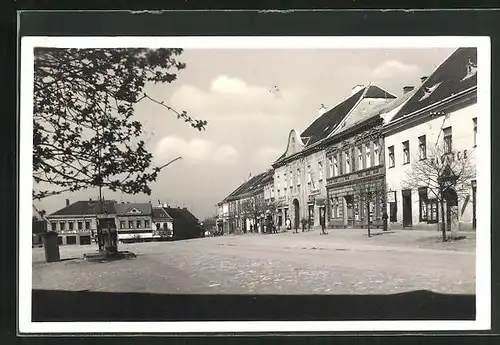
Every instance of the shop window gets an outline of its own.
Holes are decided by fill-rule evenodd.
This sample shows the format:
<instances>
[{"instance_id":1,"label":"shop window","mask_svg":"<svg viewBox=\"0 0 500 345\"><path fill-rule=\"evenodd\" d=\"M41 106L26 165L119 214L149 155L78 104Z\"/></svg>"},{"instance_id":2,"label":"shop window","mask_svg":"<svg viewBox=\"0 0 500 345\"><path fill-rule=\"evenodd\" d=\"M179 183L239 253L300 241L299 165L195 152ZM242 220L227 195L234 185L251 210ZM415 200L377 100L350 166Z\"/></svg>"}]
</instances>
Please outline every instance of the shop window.
<instances>
[{"instance_id":1,"label":"shop window","mask_svg":"<svg viewBox=\"0 0 500 345\"><path fill-rule=\"evenodd\" d=\"M439 220L438 204L437 199L429 199L427 205L427 219L428 223L437 223Z\"/></svg>"},{"instance_id":2,"label":"shop window","mask_svg":"<svg viewBox=\"0 0 500 345\"><path fill-rule=\"evenodd\" d=\"M419 221L422 222L426 222L428 218L427 215L427 211L428 197L427 188L419 188L418 192L419 194L419 206L420 204L419 211Z\"/></svg>"},{"instance_id":3,"label":"shop window","mask_svg":"<svg viewBox=\"0 0 500 345\"><path fill-rule=\"evenodd\" d=\"M76 236L67 236L66 239L66 244L76 244Z\"/></svg>"}]
</instances>

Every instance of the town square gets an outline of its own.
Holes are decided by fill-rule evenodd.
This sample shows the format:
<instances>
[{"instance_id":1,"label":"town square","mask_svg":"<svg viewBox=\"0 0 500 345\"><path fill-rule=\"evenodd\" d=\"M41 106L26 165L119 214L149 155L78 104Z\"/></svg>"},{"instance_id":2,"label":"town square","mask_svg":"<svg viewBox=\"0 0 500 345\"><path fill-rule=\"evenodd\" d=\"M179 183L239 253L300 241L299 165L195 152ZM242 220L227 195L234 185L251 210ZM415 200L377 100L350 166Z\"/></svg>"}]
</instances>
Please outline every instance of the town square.
<instances>
[{"instance_id":1,"label":"town square","mask_svg":"<svg viewBox=\"0 0 500 345\"><path fill-rule=\"evenodd\" d=\"M381 312L380 317L415 318L475 318L477 234L489 230L478 227L481 201L478 195L481 137L478 101L478 51L477 47L340 49L259 49L99 48L56 48L34 47L34 103L31 286L33 293L33 316L39 321L71 318L71 312L98 319L99 302L88 302L78 313L64 297L103 294L102 301L124 294L123 309L134 296L216 295L275 296L356 296L360 298L406 296L399 315ZM432 296L427 302L411 297L416 293ZM383 301L371 317L377 319L376 311L395 304ZM122 307L106 307L103 301L102 314ZM147 306L137 312L148 314Z\"/></svg>"}]
</instances>

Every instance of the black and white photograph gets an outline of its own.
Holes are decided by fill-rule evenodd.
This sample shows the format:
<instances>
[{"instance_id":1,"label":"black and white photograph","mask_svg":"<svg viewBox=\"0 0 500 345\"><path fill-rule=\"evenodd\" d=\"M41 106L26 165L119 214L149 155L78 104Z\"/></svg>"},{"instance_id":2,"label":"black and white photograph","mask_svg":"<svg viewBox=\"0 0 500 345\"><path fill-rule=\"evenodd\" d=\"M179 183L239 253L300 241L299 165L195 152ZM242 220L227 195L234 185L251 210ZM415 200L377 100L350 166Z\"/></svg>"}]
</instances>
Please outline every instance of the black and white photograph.
<instances>
[{"instance_id":1,"label":"black and white photograph","mask_svg":"<svg viewBox=\"0 0 500 345\"><path fill-rule=\"evenodd\" d=\"M142 332L421 331L486 330L490 325L490 45L486 37L23 37L21 44L19 330L28 333ZM193 315L209 299L215 313L226 315L212 318L205 312L187 319L182 315L188 308ZM274 316L237 318L258 305L265 305ZM283 299L300 301L308 314L298 317Z\"/></svg>"}]
</instances>

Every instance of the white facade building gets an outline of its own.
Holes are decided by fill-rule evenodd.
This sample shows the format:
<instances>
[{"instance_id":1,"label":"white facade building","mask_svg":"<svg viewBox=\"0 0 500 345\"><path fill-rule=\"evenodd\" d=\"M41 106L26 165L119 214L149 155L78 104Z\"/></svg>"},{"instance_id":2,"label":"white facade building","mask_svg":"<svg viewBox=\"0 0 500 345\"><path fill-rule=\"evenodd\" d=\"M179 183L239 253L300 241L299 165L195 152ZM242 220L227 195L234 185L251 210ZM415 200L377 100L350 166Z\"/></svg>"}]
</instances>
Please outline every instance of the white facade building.
<instances>
[{"instance_id":1,"label":"white facade building","mask_svg":"<svg viewBox=\"0 0 500 345\"><path fill-rule=\"evenodd\" d=\"M466 162L473 167L476 165L477 103L476 65L476 48L460 48L451 55L420 87L407 103L390 117L386 118L384 146L386 166L386 178L388 191L387 210L390 228L437 229L442 219L439 198L426 180L433 176L422 176L421 185L409 184L409 177L415 169L424 160L433 159L437 152L450 152L445 155L451 159ZM462 196L456 194L456 201L445 202L444 213L448 226L456 221L459 230L475 230L476 216L476 181L473 177L451 189L460 189L465 191ZM457 212L451 212L451 206L457 206Z\"/></svg>"}]
</instances>

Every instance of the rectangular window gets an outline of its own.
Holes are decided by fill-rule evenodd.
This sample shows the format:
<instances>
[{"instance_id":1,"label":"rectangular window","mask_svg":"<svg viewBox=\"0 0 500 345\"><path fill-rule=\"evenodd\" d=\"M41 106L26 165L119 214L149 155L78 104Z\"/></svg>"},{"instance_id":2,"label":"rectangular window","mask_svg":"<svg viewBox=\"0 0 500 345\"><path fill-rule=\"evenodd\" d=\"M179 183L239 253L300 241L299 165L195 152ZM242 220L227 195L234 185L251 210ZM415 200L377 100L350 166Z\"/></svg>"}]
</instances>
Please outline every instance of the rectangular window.
<instances>
[{"instance_id":1,"label":"rectangular window","mask_svg":"<svg viewBox=\"0 0 500 345\"><path fill-rule=\"evenodd\" d=\"M409 141L405 141L402 143L403 149L403 164L407 164L410 163L410 154Z\"/></svg>"},{"instance_id":2,"label":"rectangular window","mask_svg":"<svg viewBox=\"0 0 500 345\"><path fill-rule=\"evenodd\" d=\"M427 207L428 199L427 188L423 187L425 188L419 188L418 192L419 194L419 202L420 206L419 213L419 222L423 222L427 221Z\"/></svg>"},{"instance_id":3,"label":"rectangular window","mask_svg":"<svg viewBox=\"0 0 500 345\"><path fill-rule=\"evenodd\" d=\"M277 188L278 192L280 188L280 178L278 174L277 176Z\"/></svg>"},{"instance_id":4,"label":"rectangular window","mask_svg":"<svg viewBox=\"0 0 500 345\"><path fill-rule=\"evenodd\" d=\"M125 221L120 221L120 228L123 229L125 228Z\"/></svg>"},{"instance_id":5,"label":"rectangular window","mask_svg":"<svg viewBox=\"0 0 500 345\"><path fill-rule=\"evenodd\" d=\"M86 221L85 224L85 229L88 230L92 227L91 226L90 221Z\"/></svg>"},{"instance_id":6,"label":"rectangular window","mask_svg":"<svg viewBox=\"0 0 500 345\"><path fill-rule=\"evenodd\" d=\"M448 127L443 129L444 141L444 145L445 153L451 153L452 151L452 127Z\"/></svg>"},{"instance_id":7,"label":"rectangular window","mask_svg":"<svg viewBox=\"0 0 500 345\"><path fill-rule=\"evenodd\" d=\"M284 173L284 177L283 182L284 180L284 187L286 191L287 185L287 175L288 174Z\"/></svg>"},{"instance_id":8,"label":"rectangular window","mask_svg":"<svg viewBox=\"0 0 500 345\"><path fill-rule=\"evenodd\" d=\"M389 146L388 149L388 153L389 167L394 167L395 165L395 161L394 146Z\"/></svg>"},{"instance_id":9,"label":"rectangular window","mask_svg":"<svg viewBox=\"0 0 500 345\"><path fill-rule=\"evenodd\" d=\"M309 165L307 169L308 169L307 178L307 183L310 184L311 184L312 180L311 171L311 166Z\"/></svg>"},{"instance_id":10,"label":"rectangular window","mask_svg":"<svg viewBox=\"0 0 500 345\"><path fill-rule=\"evenodd\" d=\"M60 230L63 231L65 230L65 222L60 222Z\"/></svg>"},{"instance_id":11,"label":"rectangular window","mask_svg":"<svg viewBox=\"0 0 500 345\"><path fill-rule=\"evenodd\" d=\"M333 158L333 176L338 176L340 174L338 161L337 154L335 154L335 156Z\"/></svg>"},{"instance_id":12,"label":"rectangular window","mask_svg":"<svg viewBox=\"0 0 500 345\"><path fill-rule=\"evenodd\" d=\"M74 222L70 221L69 223L68 221L68 225L69 231L73 231L74 229Z\"/></svg>"},{"instance_id":13,"label":"rectangular window","mask_svg":"<svg viewBox=\"0 0 500 345\"><path fill-rule=\"evenodd\" d=\"M374 145L374 165L376 166L380 165L380 148L379 143L375 142Z\"/></svg>"},{"instance_id":14,"label":"rectangular window","mask_svg":"<svg viewBox=\"0 0 500 345\"><path fill-rule=\"evenodd\" d=\"M136 226L137 228L141 228L142 223L141 220L137 220L136 222Z\"/></svg>"},{"instance_id":15,"label":"rectangular window","mask_svg":"<svg viewBox=\"0 0 500 345\"><path fill-rule=\"evenodd\" d=\"M297 169L297 186L300 186L301 184L301 182L300 169Z\"/></svg>"},{"instance_id":16,"label":"rectangular window","mask_svg":"<svg viewBox=\"0 0 500 345\"><path fill-rule=\"evenodd\" d=\"M427 158L426 155L426 137L425 135L418 137L419 145L419 159L422 160Z\"/></svg>"},{"instance_id":17,"label":"rectangular window","mask_svg":"<svg viewBox=\"0 0 500 345\"><path fill-rule=\"evenodd\" d=\"M52 232L53 231L57 231L57 224L56 222L52 222L51 225Z\"/></svg>"},{"instance_id":18,"label":"rectangular window","mask_svg":"<svg viewBox=\"0 0 500 345\"><path fill-rule=\"evenodd\" d=\"M475 148L477 144L476 140L477 134L477 118L475 118L473 119L474 133L474 146Z\"/></svg>"},{"instance_id":19,"label":"rectangular window","mask_svg":"<svg viewBox=\"0 0 500 345\"><path fill-rule=\"evenodd\" d=\"M149 228L150 226L149 220L145 220L144 222L144 226L145 228Z\"/></svg>"},{"instance_id":20,"label":"rectangular window","mask_svg":"<svg viewBox=\"0 0 500 345\"><path fill-rule=\"evenodd\" d=\"M334 158L330 157L328 159L328 178L330 178L334 176L333 159Z\"/></svg>"},{"instance_id":21,"label":"rectangular window","mask_svg":"<svg viewBox=\"0 0 500 345\"><path fill-rule=\"evenodd\" d=\"M357 168L358 170L362 170L364 168L363 165L363 158L362 147L360 146L358 147L357 148L357 153L358 157Z\"/></svg>"},{"instance_id":22,"label":"rectangular window","mask_svg":"<svg viewBox=\"0 0 500 345\"><path fill-rule=\"evenodd\" d=\"M319 180L320 182L323 178L323 166L321 161L319 162L318 163L318 168L319 176Z\"/></svg>"},{"instance_id":23,"label":"rectangular window","mask_svg":"<svg viewBox=\"0 0 500 345\"><path fill-rule=\"evenodd\" d=\"M128 228L134 228L134 225L133 221L128 221Z\"/></svg>"},{"instance_id":24,"label":"rectangular window","mask_svg":"<svg viewBox=\"0 0 500 345\"><path fill-rule=\"evenodd\" d=\"M291 190L293 187L293 172L290 172L290 185L289 183Z\"/></svg>"},{"instance_id":25,"label":"rectangular window","mask_svg":"<svg viewBox=\"0 0 500 345\"><path fill-rule=\"evenodd\" d=\"M83 228L83 223L80 221L78 221L77 224L78 230L82 230Z\"/></svg>"},{"instance_id":26,"label":"rectangular window","mask_svg":"<svg viewBox=\"0 0 500 345\"><path fill-rule=\"evenodd\" d=\"M348 174L351 172L351 156L349 150L348 150L344 153L345 157L345 173Z\"/></svg>"},{"instance_id":27,"label":"rectangular window","mask_svg":"<svg viewBox=\"0 0 500 345\"><path fill-rule=\"evenodd\" d=\"M366 144L365 147L365 168L370 168L371 166L371 151L370 144Z\"/></svg>"}]
</instances>

